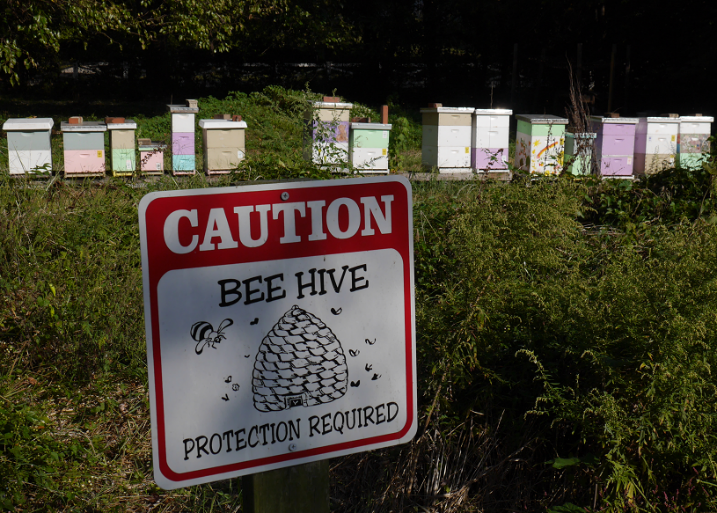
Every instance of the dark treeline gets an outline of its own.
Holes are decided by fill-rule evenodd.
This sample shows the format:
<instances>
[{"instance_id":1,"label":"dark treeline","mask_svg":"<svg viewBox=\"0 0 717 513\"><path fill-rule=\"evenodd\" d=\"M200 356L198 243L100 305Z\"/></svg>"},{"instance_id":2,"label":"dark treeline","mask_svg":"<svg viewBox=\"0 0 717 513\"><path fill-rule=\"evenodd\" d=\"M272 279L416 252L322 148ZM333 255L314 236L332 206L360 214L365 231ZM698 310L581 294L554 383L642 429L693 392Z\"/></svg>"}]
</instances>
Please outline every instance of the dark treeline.
<instances>
[{"instance_id":1,"label":"dark treeline","mask_svg":"<svg viewBox=\"0 0 717 513\"><path fill-rule=\"evenodd\" d=\"M31 2L25 6L7 0L0 26L0 88L9 95L28 94L66 98L111 97L168 101L192 96L223 95L232 90L256 90L271 84L322 91L373 104L390 100L414 106L436 101L449 105L504 106L518 111L563 114L567 98L569 64L580 78L584 92L594 97L593 111L615 110L627 116L641 111L693 113L715 113L713 68L717 54L713 28L717 4L704 1L675 2L669 9L658 8L655 3L599 0L573 1L526 1L408 0L349 2L294 0L149 1L81 2Z\"/></svg>"}]
</instances>

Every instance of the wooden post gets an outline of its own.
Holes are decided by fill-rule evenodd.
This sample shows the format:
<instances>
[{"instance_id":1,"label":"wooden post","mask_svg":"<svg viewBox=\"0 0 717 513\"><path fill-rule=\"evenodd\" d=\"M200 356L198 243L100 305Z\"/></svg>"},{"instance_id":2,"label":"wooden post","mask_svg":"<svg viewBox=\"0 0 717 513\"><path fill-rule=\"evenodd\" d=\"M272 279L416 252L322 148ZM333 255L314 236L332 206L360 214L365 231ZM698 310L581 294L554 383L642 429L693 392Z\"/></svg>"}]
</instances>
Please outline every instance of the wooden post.
<instances>
[{"instance_id":1,"label":"wooden post","mask_svg":"<svg viewBox=\"0 0 717 513\"><path fill-rule=\"evenodd\" d=\"M617 45L613 43L612 48L610 64L609 86L608 99L608 106L607 111L612 112L613 85L614 81L614 69Z\"/></svg>"},{"instance_id":2,"label":"wooden post","mask_svg":"<svg viewBox=\"0 0 717 513\"><path fill-rule=\"evenodd\" d=\"M514 44L513 57L512 79L511 90L511 108L516 109L515 97L516 93L516 89L518 80L518 44L516 43Z\"/></svg>"},{"instance_id":3,"label":"wooden post","mask_svg":"<svg viewBox=\"0 0 717 513\"><path fill-rule=\"evenodd\" d=\"M243 513L329 513L329 468L328 459L246 476L242 477Z\"/></svg>"}]
</instances>

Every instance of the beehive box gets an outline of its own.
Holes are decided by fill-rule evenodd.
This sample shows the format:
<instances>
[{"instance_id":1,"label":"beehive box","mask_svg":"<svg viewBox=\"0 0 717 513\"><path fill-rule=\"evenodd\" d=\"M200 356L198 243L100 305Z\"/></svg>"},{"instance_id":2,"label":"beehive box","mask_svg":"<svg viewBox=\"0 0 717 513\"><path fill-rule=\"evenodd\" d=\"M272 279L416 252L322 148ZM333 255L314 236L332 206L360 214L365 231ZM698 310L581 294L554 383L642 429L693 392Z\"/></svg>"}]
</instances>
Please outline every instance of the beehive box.
<instances>
[{"instance_id":1,"label":"beehive box","mask_svg":"<svg viewBox=\"0 0 717 513\"><path fill-rule=\"evenodd\" d=\"M678 160L680 167L687 168L699 168L706 159L710 151L710 144L709 140L711 132L711 125L715 118L709 116L695 115L693 116L680 116L680 128L677 147L679 156Z\"/></svg>"},{"instance_id":2,"label":"beehive box","mask_svg":"<svg viewBox=\"0 0 717 513\"><path fill-rule=\"evenodd\" d=\"M567 132L565 142L565 163L569 172L574 175L591 175L593 150L596 137L596 133L575 133Z\"/></svg>"},{"instance_id":3,"label":"beehive box","mask_svg":"<svg viewBox=\"0 0 717 513\"><path fill-rule=\"evenodd\" d=\"M422 144L422 165L430 168L437 167L440 173L471 172L471 144L472 120L475 109L467 107L439 107L421 108L423 137Z\"/></svg>"},{"instance_id":4,"label":"beehive box","mask_svg":"<svg viewBox=\"0 0 717 513\"><path fill-rule=\"evenodd\" d=\"M133 120L125 120L124 122L116 123L107 122L107 127L110 136L111 170L113 176L125 176L132 175L136 169L136 156L135 133L137 126Z\"/></svg>"},{"instance_id":5,"label":"beehive box","mask_svg":"<svg viewBox=\"0 0 717 513\"><path fill-rule=\"evenodd\" d=\"M535 174L542 174L551 175L558 174L563 171L564 155L565 133L568 120L554 115L516 115L517 122L516 145L514 165L522 170Z\"/></svg>"},{"instance_id":6,"label":"beehive box","mask_svg":"<svg viewBox=\"0 0 717 513\"><path fill-rule=\"evenodd\" d=\"M509 126L512 110L506 109L475 109L472 123L471 158L471 167L477 171L497 171L507 169L509 154Z\"/></svg>"},{"instance_id":7,"label":"beehive box","mask_svg":"<svg viewBox=\"0 0 717 513\"><path fill-rule=\"evenodd\" d=\"M174 176L183 175L192 175L196 173L195 145L195 116L199 109L196 105L196 101L187 99L188 105L167 105L171 114L172 134L172 172Z\"/></svg>"},{"instance_id":8,"label":"beehive box","mask_svg":"<svg viewBox=\"0 0 717 513\"><path fill-rule=\"evenodd\" d=\"M599 163L600 176L621 178L632 178L634 170L636 126L639 119L633 118L592 116L590 120L593 132L597 134L595 145L596 157Z\"/></svg>"},{"instance_id":9,"label":"beehive box","mask_svg":"<svg viewBox=\"0 0 717 513\"><path fill-rule=\"evenodd\" d=\"M10 175L21 175L29 172L50 174L52 170L51 147L51 132L54 122L51 118L42 118L20 119L15 118L6 120L2 127L7 133L8 155L8 165Z\"/></svg>"},{"instance_id":10,"label":"beehive box","mask_svg":"<svg viewBox=\"0 0 717 513\"><path fill-rule=\"evenodd\" d=\"M71 124L67 122L61 122L61 130L63 134L64 156L64 177L79 176L103 176L106 170L105 157L105 144L104 137L107 127L104 122L96 121L84 121L77 124Z\"/></svg>"},{"instance_id":11,"label":"beehive box","mask_svg":"<svg viewBox=\"0 0 717 513\"><path fill-rule=\"evenodd\" d=\"M350 123L349 150L349 157L351 165L365 173L388 174L389 170L388 148L390 132L392 128L392 124L370 123Z\"/></svg>"},{"instance_id":12,"label":"beehive box","mask_svg":"<svg viewBox=\"0 0 717 513\"><path fill-rule=\"evenodd\" d=\"M140 154L140 170L143 174L150 175L161 175L164 171L164 151L166 148L166 144L147 140L140 140L139 148Z\"/></svg>"},{"instance_id":13,"label":"beehive box","mask_svg":"<svg viewBox=\"0 0 717 513\"><path fill-rule=\"evenodd\" d=\"M304 112L305 129L304 140L304 158L319 165L339 166L348 162L349 152L350 109L354 107L352 103L343 103L336 101L314 102L313 107Z\"/></svg>"},{"instance_id":14,"label":"beehive box","mask_svg":"<svg viewBox=\"0 0 717 513\"><path fill-rule=\"evenodd\" d=\"M216 174L229 173L232 169L236 169L245 156L245 133L247 126L245 121L233 121L218 119L201 119L199 125L203 131L204 159L204 169L207 174Z\"/></svg>"},{"instance_id":15,"label":"beehive box","mask_svg":"<svg viewBox=\"0 0 717 513\"><path fill-rule=\"evenodd\" d=\"M679 134L680 124L679 117L658 116L660 117L640 117L636 126L635 143L635 162L634 171L635 175L652 174L664 169L674 167L677 151L677 138Z\"/></svg>"}]
</instances>

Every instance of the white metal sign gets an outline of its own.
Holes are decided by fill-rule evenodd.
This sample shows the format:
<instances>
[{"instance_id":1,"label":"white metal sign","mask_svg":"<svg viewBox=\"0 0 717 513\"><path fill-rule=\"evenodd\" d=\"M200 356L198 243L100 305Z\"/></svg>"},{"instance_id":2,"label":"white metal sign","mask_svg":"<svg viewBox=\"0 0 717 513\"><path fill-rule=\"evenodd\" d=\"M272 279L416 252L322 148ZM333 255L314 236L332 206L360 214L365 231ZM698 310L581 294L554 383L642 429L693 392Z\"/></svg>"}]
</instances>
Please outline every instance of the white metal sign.
<instances>
[{"instance_id":1,"label":"white metal sign","mask_svg":"<svg viewBox=\"0 0 717 513\"><path fill-rule=\"evenodd\" d=\"M410 182L397 176L152 193L143 198L139 209L155 479L162 488L170 489L274 469L410 441L416 430L416 403L412 215Z\"/></svg>"}]
</instances>

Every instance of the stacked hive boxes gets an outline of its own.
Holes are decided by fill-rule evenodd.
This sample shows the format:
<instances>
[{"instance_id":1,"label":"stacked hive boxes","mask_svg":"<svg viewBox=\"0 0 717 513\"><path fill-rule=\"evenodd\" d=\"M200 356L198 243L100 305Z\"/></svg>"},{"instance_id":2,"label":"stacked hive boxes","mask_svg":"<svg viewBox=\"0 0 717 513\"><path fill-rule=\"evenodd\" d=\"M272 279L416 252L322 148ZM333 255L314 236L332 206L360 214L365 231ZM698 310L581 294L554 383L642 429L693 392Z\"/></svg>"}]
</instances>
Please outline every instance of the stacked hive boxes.
<instances>
[{"instance_id":1,"label":"stacked hive boxes","mask_svg":"<svg viewBox=\"0 0 717 513\"><path fill-rule=\"evenodd\" d=\"M651 174L675 165L675 159L677 151L677 139L680 127L680 118L676 116L640 117L636 127L635 144L635 163L634 170L635 174Z\"/></svg>"},{"instance_id":2,"label":"stacked hive boxes","mask_svg":"<svg viewBox=\"0 0 717 513\"><path fill-rule=\"evenodd\" d=\"M107 118L106 123L110 135L111 167L113 176L125 176L132 175L136 168L135 137L136 123L132 120L125 120L122 118Z\"/></svg>"},{"instance_id":3,"label":"stacked hive boxes","mask_svg":"<svg viewBox=\"0 0 717 513\"><path fill-rule=\"evenodd\" d=\"M7 131L9 170L10 175L16 175L28 172L43 172L50 173L52 169L51 150L51 131L54 121L50 118L36 118L32 119L8 119L3 125L3 130Z\"/></svg>"},{"instance_id":4,"label":"stacked hive boxes","mask_svg":"<svg viewBox=\"0 0 717 513\"><path fill-rule=\"evenodd\" d=\"M107 129L105 122L93 121L85 122L80 118L78 122L61 122L61 130L63 134L64 154L64 176L101 176L105 174L105 145L104 136ZM73 121L78 118L70 118Z\"/></svg>"},{"instance_id":5,"label":"stacked hive boxes","mask_svg":"<svg viewBox=\"0 0 717 513\"><path fill-rule=\"evenodd\" d=\"M304 158L313 162L318 165L339 165L347 162L349 154L349 132L350 110L354 105L350 103L340 103L338 97L324 97L324 102L315 102L312 108L306 111L304 117L306 124L306 129L304 141Z\"/></svg>"},{"instance_id":6,"label":"stacked hive boxes","mask_svg":"<svg viewBox=\"0 0 717 513\"><path fill-rule=\"evenodd\" d=\"M207 174L214 174L229 173L232 169L236 169L245 156L245 131L247 127L246 122L240 120L234 121L226 119L204 119L199 121L199 125L203 130L204 158L204 167Z\"/></svg>"},{"instance_id":7,"label":"stacked hive boxes","mask_svg":"<svg viewBox=\"0 0 717 513\"><path fill-rule=\"evenodd\" d=\"M195 149L195 114L199 111L196 100L187 100L188 105L168 105L171 114L172 132L172 166L174 175L192 175L196 172Z\"/></svg>"},{"instance_id":8,"label":"stacked hive boxes","mask_svg":"<svg viewBox=\"0 0 717 513\"><path fill-rule=\"evenodd\" d=\"M709 139L713 117L704 116L699 114L692 116L680 116L680 129L678 137L678 143L679 165L684 168L693 167L700 167L710 149Z\"/></svg>"},{"instance_id":9,"label":"stacked hive boxes","mask_svg":"<svg viewBox=\"0 0 717 513\"><path fill-rule=\"evenodd\" d=\"M532 174L559 174L563 168L565 133L565 126L569 123L567 119L552 115L517 115L517 132L516 137L515 166Z\"/></svg>"},{"instance_id":10,"label":"stacked hive boxes","mask_svg":"<svg viewBox=\"0 0 717 513\"><path fill-rule=\"evenodd\" d=\"M471 149L472 119L475 109L466 107L443 107L439 104L433 104L436 105L421 109L423 130L422 153L422 162L425 167L437 167L441 173L466 172L471 172Z\"/></svg>"},{"instance_id":11,"label":"stacked hive boxes","mask_svg":"<svg viewBox=\"0 0 717 513\"><path fill-rule=\"evenodd\" d=\"M591 116L592 129L597 135L595 147L600 167L600 175L608 177L621 177L628 178L633 176L635 162L634 158L637 118L622 118L612 113L609 117Z\"/></svg>"},{"instance_id":12,"label":"stacked hive boxes","mask_svg":"<svg viewBox=\"0 0 717 513\"><path fill-rule=\"evenodd\" d=\"M140 170L143 174L154 175L163 174L164 168L164 149L166 148L166 144L158 142L154 142L149 139L138 139L140 155Z\"/></svg>"},{"instance_id":13,"label":"stacked hive boxes","mask_svg":"<svg viewBox=\"0 0 717 513\"><path fill-rule=\"evenodd\" d=\"M349 152L351 165L356 169L361 170L365 173L389 173L388 153L389 137L392 125L387 123L353 122L350 126Z\"/></svg>"},{"instance_id":14,"label":"stacked hive boxes","mask_svg":"<svg viewBox=\"0 0 717 513\"><path fill-rule=\"evenodd\" d=\"M509 124L512 111L507 109L475 109L473 117L471 151L471 167L477 171L498 171L506 169L509 155Z\"/></svg>"},{"instance_id":15,"label":"stacked hive boxes","mask_svg":"<svg viewBox=\"0 0 717 513\"><path fill-rule=\"evenodd\" d=\"M596 134L592 133L575 133L567 132L565 142L565 163L569 172L574 175L587 175L591 174L593 147L595 142Z\"/></svg>"}]
</instances>

